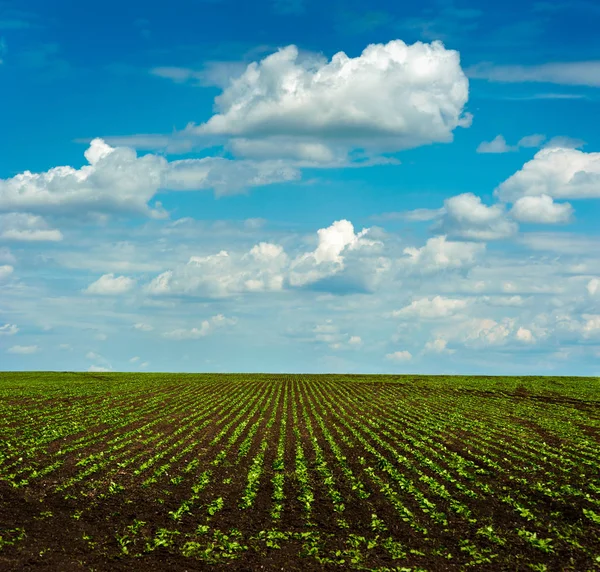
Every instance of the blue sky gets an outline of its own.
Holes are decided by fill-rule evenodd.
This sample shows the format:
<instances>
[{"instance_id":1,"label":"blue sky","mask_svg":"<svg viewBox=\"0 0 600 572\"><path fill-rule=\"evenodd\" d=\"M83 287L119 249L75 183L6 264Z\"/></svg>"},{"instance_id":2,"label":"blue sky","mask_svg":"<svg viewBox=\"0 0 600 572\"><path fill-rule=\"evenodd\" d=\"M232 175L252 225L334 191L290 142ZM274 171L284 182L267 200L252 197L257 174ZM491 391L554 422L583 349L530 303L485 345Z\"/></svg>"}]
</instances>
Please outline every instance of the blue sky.
<instances>
[{"instance_id":1,"label":"blue sky","mask_svg":"<svg viewBox=\"0 0 600 572\"><path fill-rule=\"evenodd\" d=\"M22 369L168 371L389 372L598 375L600 352L600 244L598 226L600 190L600 45L596 40L600 9L595 1L478 3L443 0L405 4L381 1L320 3L309 0L273 0L255 3L219 0L87 4L0 1L0 370Z\"/></svg>"}]
</instances>

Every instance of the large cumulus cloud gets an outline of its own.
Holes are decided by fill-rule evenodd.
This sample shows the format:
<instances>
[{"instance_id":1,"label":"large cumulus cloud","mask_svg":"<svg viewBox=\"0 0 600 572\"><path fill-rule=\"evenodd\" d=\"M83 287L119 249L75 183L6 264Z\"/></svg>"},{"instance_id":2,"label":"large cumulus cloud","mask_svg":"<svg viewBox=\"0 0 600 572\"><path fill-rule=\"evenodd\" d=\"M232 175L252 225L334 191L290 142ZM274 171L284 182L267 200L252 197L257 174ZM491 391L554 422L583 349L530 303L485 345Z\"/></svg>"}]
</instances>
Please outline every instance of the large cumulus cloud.
<instances>
[{"instance_id":1,"label":"large cumulus cloud","mask_svg":"<svg viewBox=\"0 0 600 572\"><path fill-rule=\"evenodd\" d=\"M40 173L26 171L8 179L0 179L0 211L13 211L67 215L77 213L114 213L141 214L161 219L165 214L160 204L148 205L159 190L185 191L211 189L217 194L238 193L249 187L266 185L278 182L294 180L300 176L297 170L278 161L236 161L218 157L180 160L169 162L163 157L153 154L138 156L134 149L127 147L112 147L99 138L93 139L84 154L88 164L78 169L70 166L59 166ZM36 221L35 229L28 223L25 229L20 229L20 238L34 239L32 231L38 231L34 238L48 240L48 229L40 227L42 220L29 217L28 222ZM40 235L39 230L46 230L46 235ZM18 221L23 226L23 216Z\"/></svg>"},{"instance_id":2,"label":"large cumulus cloud","mask_svg":"<svg viewBox=\"0 0 600 572\"><path fill-rule=\"evenodd\" d=\"M470 125L470 115L463 113L468 97L468 81L461 68L458 52L446 49L441 42L406 44L398 39L385 44L371 44L357 57L349 57L343 52L338 52L328 61L321 56L301 57L296 46L290 45L248 66L242 75L232 80L215 102L218 112L204 124L188 126L188 133L233 137L230 146L240 154L276 154L278 149L287 156L317 161L331 161L339 152L335 144L350 148L399 150L437 142L449 142L456 127ZM259 147L253 147L247 139L261 139Z\"/></svg>"},{"instance_id":3,"label":"large cumulus cloud","mask_svg":"<svg viewBox=\"0 0 600 572\"><path fill-rule=\"evenodd\" d=\"M498 186L495 193L502 201L513 202L524 196L540 196L545 195L554 199L573 199L600 198L600 153L596 152L587 153L577 149L560 147L550 147L538 151L533 159L524 164L522 168Z\"/></svg>"}]
</instances>

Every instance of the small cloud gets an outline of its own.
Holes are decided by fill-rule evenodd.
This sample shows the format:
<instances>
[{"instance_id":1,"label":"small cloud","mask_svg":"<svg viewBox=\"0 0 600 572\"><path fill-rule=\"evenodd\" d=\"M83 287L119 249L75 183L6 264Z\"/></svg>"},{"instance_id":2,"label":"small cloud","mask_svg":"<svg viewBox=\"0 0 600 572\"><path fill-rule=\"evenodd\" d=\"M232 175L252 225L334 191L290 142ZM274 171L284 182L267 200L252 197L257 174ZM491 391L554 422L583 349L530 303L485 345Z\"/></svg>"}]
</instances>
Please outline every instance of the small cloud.
<instances>
[{"instance_id":1,"label":"small cloud","mask_svg":"<svg viewBox=\"0 0 600 572\"><path fill-rule=\"evenodd\" d=\"M207 320L204 320L199 327L194 327L189 329L181 328L163 333L163 337L177 340L192 339L197 339L208 335L213 332L215 328L235 325L237 322L237 318L227 318L221 314L218 314Z\"/></svg>"},{"instance_id":2,"label":"small cloud","mask_svg":"<svg viewBox=\"0 0 600 572\"><path fill-rule=\"evenodd\" d=\"M154 330L154 328L151 324L143 323L139 322L141 323L135 323L133 327L138 330L141 331L148 332Z\"/></svg>"},{"instance_id":3,"label":"small cloud","mask_svg":"<svg viewBox=\"0 0 600 572\"><path fill-rule=\"evenodd\" d=\"M63 236L60 230L49 228L47 223L42 217L26 213L15 213L17 212L0 215L0 239L29 242L39 242L43 241L54 242L62 241Z\"/></svg>"},{"instance_id":4,"label":"small cloud","mask_svg":"<svg viewBox=\"0 0 600 572\"><path fill-rule=\"evenodd\" d=\"M492 82L516 83L534 82L600 87L600 61L596 60L569 62L555 62L538 65L527 66L521 65L495 65L488 63L482 63L472 66L466 70L467 76L477 79L485 79Z\"/></svg>"},{"instance_id":5,"label":"small cloud","mask_svg":"<svg viewBox=\"0 0 600 572\"><path fill-rule=\"evenodd\" d=\"M26 346L16 345L11 347L7 351L7 353L24 355L36 353L40 350L39 346L35 345Z\"/></svg>"},{"instance_id":6,"label":"small cloud","mask_svg":"<svg viewBox=\"0 0 600 572\"><path fill-rule=\"evenodd\" d=\"M448 198L444 202L444 215L433 228L444 233L449 236L478 241L486 241L506 239L514 235L518 230L518 225L506 217L504 204L496 204L489 207L481 202L481 198L471 193L463 193L463 194Z\"/></svg>"},{"instance_id":7,"label":"small cloud","mask_svg":"<svg viewBox=\"0 0 600 572\"><path fill-rule=\"evenodd\" d=\"M15 324L11 324L7 323L2 326L0 326L0 335L14 335L18 333L19 329Z\"/></svg>"},{"instance_id":8,"label":"small cloud","mask_svg":"<svg viewBox=\"0 0 600 572\"><path fill-rule=\"evenodd\" d=\"M260 218L249 218L244 221L244 227L248 230L257 230L263 227L267 223L266 219Z\"/></svg>"},{"instance_id":9,"label":"small cloud","mask_svg":"<svg viewBox=\"0 0 600 572\"><path fill-rule=\"evenodd\" d=\"M85 293L99 295L119 295L130 291L135 285L135 280L131 278L123 276L116 276L112 273L110 273L102 276L96 281L88 286L84 291Z\"/></svg>"},{"instance_id":10,"label":"small cloud","mask_svg":"<svg viewBox=\"0 0 600 572\"><path fill-rule=\"evenodd\" d=\"M399 362L403 362L410 361L413 356L409 351L403 350L405 351L398 351L391 353L386 354L386 359L393 361Z\"/></svg>"},{"instance_id":11,"label":"small cloud","mask_svg":"<svg viewBox=\"0 0 600 572\"><path fill-rule=\"evenodd\" d=\"M535 343L535 340L531 331L531 330L521 327L520 326L518 330L515 335L517 340L526 343Z\"/></svg>"},{"instance_id":12,"label":"small cloud","mask_svg":"<svg viewBox=\"0 0 600 572\"><path fill-rule=\"evenodd\" d=\"M431 299L427 298L421 298L412 301L410 305L406 306L402 309L393 311L391 316L408 319L433 319L448 318L465 309L468 305L469 301L465 299L458 299L446 298L438 295Z\"/></svg>"},{"instance_id":13,"label":"small cloud","mask_svg":"<svg viewBox=\"0 0 600 572\"><path fill-rule=\"evenodd\" d=\"M483 142L477 147L476 152L481 153L498 154L518 151L521 148L533 148L540 147L545 139L545 135L539 134L532 134L521 138L516 145L508 145L503 135L497 135L491 142Z\"/></svg>"},{"instance_id":14,"label":"small cloud","mask_svg":"<svg viewBox=\"0 0 600 572\"><path fill-rule=\"evenodd\" d=\"M518 147L522 147L529 148L534 147L539 147L545 139L545 135L539 134L535 134L527 136L520 139L517 144Z\"/></svg>"},{"instance_id":15,"label":"small cloud","mask_svg":"<svg viewBox=\"0 0 600 572\"><path fill-rule=\"evenodd\" d=\"M112 370L111 369L106 367L94 365L92 365L88 368L88 372L109 372Z\"/></svg>"},{"instance_id":16,"label":"small cloud","mask_svg":"<svg viewBox=\"0 0 600 572\"><path fill-rule=\"evenodd\" d=\"M510 212L511 216L516 220L520 222L554 224L570 222L573 216L573 207L568 203L555 203L550 196L544 194L537 196L527 196L519 198L514 204Z\"/></svg>"},{"instance_id":17,"label":"small cloud","mask_svg":"<svg viewBox=\"0 0 600 572\"><path fill-rule=\"evenodd\" d=\"M437 209L420 208L409 211L393 212L385 213L371 217L374 220L383 221L400 220L412 222L421 222L434 220L440 218L445 212L444 208Z\"/></svg>"},{"instance_id":18,"label":"small cloud","mask_svg":"<svg viewBox=\"0 0 600 572\"><path fill-rule=\"evenodd\" d=\"M451 350L447 348L447 340L441 338L437 338L426 343L424 352L429 353L436 353L440 354L444 353L451 354L455 352L455 350Z\"/></svg>"},{"instance_id":19,"label":"small cloud","mask_svg":"<svg viewBox=\"0 0 600 572\"><path fill-rule=\"evenodd\" d=\"M505 139L502 135L497 135L493 140L489 142L484 142L480 143L476 150L477 153L493 154L497 154L517 151L519 147L515 146L508 146Z\"/></svg>"},{"instance_id":20,"label":"small cloud","mask_svg":"<svg viewBox=\"0 0 600 572\"><path fill-rule=\"evenodd\" d=\"M1 249L0 247L0 262L5 263L15 263L16 261L15 257L12 254L10 250L6 247L2 247Z\"/></svg>"},{"instance_id":21,"label":"small cloud","mask_svg":"<svg viewBox=\"0 0 600 572\"><path fill-rule=\"evenodd\" d=\"M135 363L139 361L140 359L140 357L138 356L134 356L136 357L132 357L129 361L131 363Z\"/></svg>"},{"instance_id":22,"label":"small cloud","mask_svg":"<svg viewBox=\"0 0 600 572\"><path fill-rule=\"evenodd\" d=\"M579 149L585 146L586 142L582 140L577 138L573 138L566 136L555 136L548 141L544 146L544 148L556 148Z\"/></svg>"},{"instance_id":23,"label":"small cloud","mask_svg":"<svg viewBox=\"0 0 600 572\"><path fill-rule=\"evenodd\" d=\"M1 280L7 277L13 273L14 268L10 265L0 265L0 280Z\"/></svg>"}]
</instances>

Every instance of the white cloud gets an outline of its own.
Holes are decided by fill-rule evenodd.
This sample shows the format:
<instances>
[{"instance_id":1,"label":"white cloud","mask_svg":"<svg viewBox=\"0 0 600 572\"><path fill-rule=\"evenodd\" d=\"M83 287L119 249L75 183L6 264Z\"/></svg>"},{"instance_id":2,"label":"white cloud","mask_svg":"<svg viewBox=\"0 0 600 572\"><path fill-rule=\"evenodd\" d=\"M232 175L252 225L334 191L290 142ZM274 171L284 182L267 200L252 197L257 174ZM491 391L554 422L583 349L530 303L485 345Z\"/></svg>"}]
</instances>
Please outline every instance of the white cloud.
<instances>
[{"instance_id":1,"label":"white cloud","mask_svg":"<svg viewBox=\"0 0 600 572\"><path fill-rule=\"evenodd\" d=\"M0 263L9 263L11 264L16 262L15 258L7 247L0 247Z\"/></svg>"},{"instance_id":2,"label":"white cloud","mask_svg":"<svg viewBox=\"0 0 600 572\"><path fill-rule=\"evenodd\" d=\"M317 264L324 262L331 262L342 264L343 262L342 252L345 250L351 250L359 248L366 245L373 245L375 242L362 238L367 234L369 229L364 229L358 233L355 233L352 223L346 220L340 220L333 223L330 227L319 229L317 233L319 242L316 250L311 254Z\"/></svg>"},{"instance_id":3,"label":"white cloud","mask_svg":"<svg viewBox=\"0 0 600 572\"><path fill-rule=\"evenodd\" d=\"M566 136L555 136L548 141L543 147L546 148L558 148L577 149L582 147L586 144L583 140Z\"/></svg>"},{"instance_id":4,"label":"white cloud","mask_svg":"<svg viewBox=\"0 0 600 572\"><path fill-rule=\"evenodd\" d=\"M582 62L556 62L539 65L528 66L518 65L496 65L484 63L473 66L466 70L468 76L472 78L484 79L495 82L540 82L570 85L579 85L595 87L600 87L600 61L584 61Z\"/></svg>"},{"instance_id":5,"label":"white cloud","mask_svg":"<svg viewBox=\"0 0 600 572\"><path fill-rule=\"evenodd\" d=\"M151 331L155 328L151 325L146 323L140 323L136 323L133 327L138 330L146 332Z\"/></svg>"},{"instance_id":6,"label":"white cloud","mask_svg":"<svg viewBox=\"0 0 600 572\"><path fill-rule=\"evenodd\" d=\"M484 296L480 298L480 301L490 306L503 307L522 307L526 301L522 297L518 295L513 296Z\"/></svg>"},{"instance_id":7,"label":"white cloud","mask_svg":"<svg viewBox=\"0 0 600 572\"><path fill-rule=\"evenodd\" d=\"M531 330L521 327L520 326L515 335L515 338L520 341L526 343L535 343L535 339L531 331Z\"/></svg>"},{"instance_id":8,"label":"white cloud","mask_svg":"<svg viewBox=\"0 0 600 572\"><path fill-rule=\"evenodd\" d=\"M25 355L32 354L38 352L40 348L36 345L25 346L19 345L15 345L9 348L8 348L7 352L13 354Z\"/></svg>"},{"instance_id":9,"label":"white cloud","mask_svg":"<svg viewBox=\"0 0 600 572\"><path fill-rule=\"evenodd\" d=\"M183 328L170 331L163 334L163 336L167 338L180 340L185 339L195 339L206 336L210 331L210 323L206 320L201 323L200 328L195 327L188 329Z\"/></svg>"},{"instance_id":10,"label":"white cloud","mask_svg":"<svg viewBox=\"0 0 600 572\"><path fill-rule=\"evenodd\" d=\"M546 195L555 199L560 198L572 199L585 198L600 198L600 153L586 153L581 150L556 147L542 149L518 171L497 187L494 194L506 202L513 202L524 196L537 196Z\"/></svg>"},{"instance_id":11,"label":"white cloud","mask_svg":"<svg viewBox=\"0 0 600 572\"><path fill-rule=\"evenodd\" d=\"M450 236L465 239L487 241L507 238L514 235L518 230L518 225L514 222L506 219L504 205L496 204L488 207L482 203L481 198L471 193L465 193L445 200L444 205L444 216L434 228Z\"/></svg>"},{"instance_id":12,"label":"white cloud","mask_svg":"<svg viewBox=\"0 0 600 572\"><path fill-rule=\"evenodd\" d=\"M85 356L86 359L97 363L91 366L87 371L111 371L112 367L108 360L103 356L93 351L89 351Z\"/></svg>"},{"instance_id":13,"label":"white cloud","mask_svg":"<svg viewBox=\"0 0 600 572\"><path fill-rule=\"evenodd\" d=\"M154 295L167 294L179 294L202 295L213 297L223 297L242 292L271 292L280 291L288 287L301 287L342 272L345 268L345 254L369 248L377 248L381 243L377 241L366 239L367 228L355 234L353 225L349 221L341 220L317 232L318 244L314 251L300 254L292 260L281 246L273 243L261 242L244 254L233 253L223 250L216 254L205 256L191 256L187 263L162 273L151 281L146 288L147 292ZM384 265L377 263L372 273L375 277Z\"/></svg>"},{"instance_id":14,"label":"white cloud","mask_svg":"<svg viewBox=\"0 0 600 572\"><path fill-rule=\"evenodd\" d=\"M131 363L135 363L139 361L140 359L140 357L139 356L135 356L133 357L128 361Z\"/></svg>"},{"instance_id":15,"label":"white cloud","mask_svg":"<svg viewBox=\"0 0 600 572\"><path fill-rule=\"evenodd\" d=\"M600 280L597 278L593 278L588 282L587 286L587 290L590 296L593 296L600 292Z\"/></svg>"},{"instance_id":16,"label":"white cloud","mask_svg":"<svg viewBox=\"0 0 600 572\"><path fill-rule=\"evenodd\" d=\"M85 357L90 360L95 360L104 361L105 359L100 355L92 351L91 351L87 353Z\"/></svg>"},{"instance_id":17,"label":"white cloud","mask_svg":"<svg viewBox=\"0 0 600 572\"><path fill-rule=\"evenodd\" d=\"M476 150L477 153L494 154L498 153L498 154L517 151L519 147L515 146L508 146L505 139L502 135L497 135L492 141L488 142L481 142Z\"/></svg>"},{"instance_id":18,"label":"white cloud","mask_svg":"<svg viewBox=\"0 0 600 572\"><path fill-rule=\"evenodd\" d=\"M409 46L398 39L385 44L370 44L359 57L350 58L342 52L336 53L328 63L324 57L312 54L301 57L295 45L282 48L258 62L251 63L239 77L234 78L215 102L219 112L202 125L187 127L188 132L203 135L219 135L262 140L258 152L248 143L230 142L238 152L245 152L302 157L310 156L314 160L331 159L324 147L342 143L348 148L401 150L435 142L449 142L456 127L470 125L470 115L461 115L468 98L468 81L461 70L458 52L445 49L441 42L426 44L419 42ZM280 144L268 146L271 136Z\"/></svg>"},{"instance_id":19,"label":"white cloud","mask_svg":"<svg viewBox=\"0 0 600 572\"><path fill-rule=\"evenodd\" d=\"M545 136L541 134L532 134L534 135L524 136L518 141L516 145L508 145L503 135L497 135L492 141L480 143L476 150L477 153L487 153L498 154L517 151L521 148L539 147L545 139Z\"/></svg>"},{"instance_id":20,"label":"white cloud","mask_svg":"<svg viewBox=\"0 0 600 572\"><path fill-rule=\"evenodd\" d=\"M96 373L105 372L110 372L113 370L109 367L107 367L95 365L91 365L88 369L87 371L90 372L98 372Z\"/></svg>"},{"instance_id":21,"label":"white cloud","mask_svg":"<svg viewBox=\"0 0 600 572\"><path fill-rule=\"evenodd\" d=\"M471 242L460 242L448 241L444 235L430 238L422 248L408 247L404 249L405 258L401 259L408 269L412 269L426 273L446 270L466 268L473 266L485 250L485 245Z\"/></svg>"},{"instance_id":22,"label":"white cloud","mask_svg":"<svg viewBox=\"0 0 600 572\"><path fill-rule=\"evenodd\" d=\"M18 333L19 329L15 324L11 324L7 323L2 326L0 326L0 335L14 335Z\"/></svg>"},{"instance_id":23,"label":"white cloud","mask_svg":"<svg viewBox=\"0 0 600 572\"><path fill-rule=\"evenodd\" d=\"M217 254L205 256L191 256L187 264L165 272L153 279L146 289L152 294L198 294L213 297L223 297L240 292L263 291L277 291L283 289L284 271L288 264L288 257L281 246L269 243L260 243L243 255L230 254L226 251L221 251Z\"/></svg>"},{"instance_id":24,"label":"white cloud","mask_svg":"<svg viewBox=\"0 0 600 572\"><path fill-rule=\"evenodd\" d=\"M7 240L34 241L61 241L63 236L60 230L48 228L48 225L42 217L33 215L28 213L9 213L0 216L0 238Z\"/></svg>"},{"instance_id":25,"label":"white cloud","mask_svg":"<svg viewBox=\"0 0 600 572\"><path fill-rule=\"evenodd\" d=\"M237 318L227 318L221 314L219 314L207 320L202 321L200 327L195 327L187 329L183 328L173 330L164 333L163 336L167 338L178 340L189 339L197 339L208 335L213 332L215 328L230 326L237 324Z\"/></svg>"},{"instance_id":26,"label":"white cloud","mask_svg":"<svg viewBox=\"0 0 600 572\"><path fill-rule=\"evenodd\" d=\"M583 317L586 321L583 325L582 330L583 336L587 338L595 336L600 334L600 315L594 315L584 314Z\"/></svg>"},{"instance_id":27,"label":"white cloud","mask_svg":"<svg viewBox=\"0 0 600 572\"><path fill-rule=\"evenodd\" d=\"M117 295L127 293L133 289L136 281L131 278L123 276L116 276L112 273L109 273L102 276L96 281L89 285L84 292L97 295Z\"/></svg>"},{"instance_id":28,"label":"white cloud","mask_svg":"<svg viewBox=\"0 0 600 572\"><path fill-rule=\"evenodd\" d=\"M440 296L436 296L431 299L427 298L421 298L413 301L402 309L391 312L393 317L425 319L435 319L449 317L466 308L468 304L468 300L447 298Z\"/></svg>"},{"instance_id":29,"label":"white cloud","mask_svg":"<svg viewBox=\"0 0 600 572\"><path fill-rule=\"evenodd\" d=\"M233 139L227 146L229 150L236 155L254 159L268 160L274 156L285 159L317 163L344 163L347 159L347 152L342 149L337 149L317 141L294 141L284 137L273 137L263 140L258 140L239 138Z\"/></svg>"},{"instance_id":30,"label":"white cloud","mask_svg":"<svg viewBox=\"0 0 600 572\"><path fill-rule=\"evenodd\" d=\"M426 353L437 353L441 354L444 353L450 354L455 353L455 350L451 350L447 348L448 341L439 337L435 339L430 341L425 344L424 351Z\"/></svg>"},{"instance_id":31,"label":"white cloud","mask_svg":"<svg viewBox=\"0 0 600 572\"><path fill-rule=\"evenodd\" d=\"M385 358L392 361L403 362L410 361L413 357L411 353L406 350L398 351L391 353L386 354Z\"/></svg>"},{"instance_id":32,"label":"white cloud","mask_svg":"<svg viewBox=\"0 0 600 572\"><path fill-rule=\"evenodd\" d=\"M554 203L552 197L545 195L527 196L517 199L510 212L511 216L520 222L549 224L566 223L571 221L573 214L573 207L568 203Z\"/></svg>"},{"instance_id":33,"label":"white cloud","mask_svg":"<svg viewBox=\"0 0 600 572\"><path fill-rule=\"evenodd\" d=\"M292 286L301 286L315 282L326 277L334 275L345 269L345 254L351 251L371 247L376 247L382 243L364 238L370 229L363 229L359 232L355 233L352 223L346 220L340 220L334 222L331 226L318 230L318 245L314 251L300 255L293 260L290 265L289 281Z\"/></svg>"},{"instance_id":34,"label":"white cloud","mask_svg":"<svg viewBox=\"0 0 600 572\"><path fill-rule=\"evenodd\" d=\"M440 218L445 212L444 208L437 209L420 208L409 211L386 213L377 217L383 220L396 220L394 219L406 220L416 222L421 222L433 220Z\"/></svg>"},{"instance_id":35,"label":"white cloud","mask_svg":"<svg viewBox=\"0 0 600 572\"><path fill-rule=\"evenodd\" d=\"M9 265L0 265L0 280L1 280L7 277L12 274L14 269L13 266Z\"/></svg>"},{"instance_id":36,"label":"white cloud","mask_svg":"<svg viewBox=\"0 0 600 572\"><path fill-rule=\"evenodd\" d=\"M249 187L288 181L301 178L298 170L281 161L236 161L218 157L209 157L168 162L164 157L148 154L138 157L134 149L127 147L111 147L104 140L97 138L92 140L84 155L89 163L78 169L68 166L55 167L41 173L26 171L8 179L0 179L0 209L5 211L48 212L61 214L77 212L99 213L125 212L142 214L156 218L165 218L167 214L158 202L151 208L148 203L160 189L179 191L213 189L217 195L240 192ZM46 239L58 240L58 231L34 228L32 230L47 230ZM41 224L41 219L35 219L37 225Z\"/></svg>"},{"instance_id":37,"label":"white cloud","mask_svg":"<svg viewBox=\"0 0 600 572\"><path fill-rule=\"evenodd\" d=\"M531 148L539 147L542 144L546 137L542 134L534 134L525 136L520 139L517 144L518 147Z\"/></svg>"},{"instance_id":38,"label":"white cloud","mask_svg":"<svg viewBox=\"0 0 600 572\"><path fill-rule=\"evenodd\" d=\"M0 205L3 210L50 211L62 213L71 209L83 209L90 212L123 211L150 213L147 203L160 187L161 176L166 167L166 160L162 157L147 155L138 158L133 150L125 147L113 148L100 139L94 139L84 154L89 164L77 169L67 166L59 166L42 173L34 173L26 171L9 179L0 180Z\"/></svg>"},{"instance_id":39,"label":"white cloud","mask_svg":"<svg viewBox=\"0 0 600 572\"><path fill-rule=\"evenodd\" d=\"M332 319L328 319L323 322L316 325L312 330L314 336L311 340L323 343L328 344L329 348L335 350L343 350L356 349L361 346L363 342L360 336L351 335L346 332L341 331L339 326L335 324Z\"/></svg>"},{"instance_id":40,"label":"white cloud","mask_svg":"<svg viewBox=\"0 0 600 572\"><path fill-rule=\"evenodd\" d=\"M486 345L497 345L505 343L514 326L513 320L505 318L500 322L490 319L475 319L470 323L473 327L471 332L467 333L465 340Z\"/></svg>"},{"instance_id":41,"label":"white cloud","mask_svg":"<svg viewBox=\"0 0 600 572\"><path fill-rule=\"evenodd\" d=\"M171 162L165 171L162 181L162 186L167 189L177 191L184 191L208 189L214 189L216 196L239 193L250 187L268 185L273 183L294 181L301 178L300 171L284 161L266 161L262 162L234 160L218 157L207 157L199 159L186 159Z\"/></svg>"},{"instance_id":42,"label":"white cloud","mask_svg":"<svg viewBox=\"0 0 600 572\"><path fill-rule=\"evenodd\" d=\"M461 322L454 322L450 325L438 328L436 332L438 337L442 337L447 340L461 343L468 347L475 348L484 348L490 346L499 346L504 345L510 340L511 334L516 334L516 322L514 318L500 318L498 319L473 317L465 319Z\"/></svg>"},{"instance_id":43,"label":"white cloud","mask_svg":"<svg viewBox=\"0 0 600 572\"><path fill-rule=\"evenodd\" d=\"M542 251L557 252L563 254L579 256L589 254L597 251L598 241L594 236L587 236L580 234L561 232L529 232L524 234L520 237L520 241L530 249Z\"/></svg>"},{"instance_id":44,"label":"white cloud","mask_svg":"<svg viewBox=\"0 0 600 572\"><path fill-rule=\"evenodd\" d=\"M182 83L192 79L200 80L202 76L202 73L189 68L176 67L172 66L163 66L150 69L151 74L162 78L169 79L178 83Z\"/></svg>"}]
</instances>

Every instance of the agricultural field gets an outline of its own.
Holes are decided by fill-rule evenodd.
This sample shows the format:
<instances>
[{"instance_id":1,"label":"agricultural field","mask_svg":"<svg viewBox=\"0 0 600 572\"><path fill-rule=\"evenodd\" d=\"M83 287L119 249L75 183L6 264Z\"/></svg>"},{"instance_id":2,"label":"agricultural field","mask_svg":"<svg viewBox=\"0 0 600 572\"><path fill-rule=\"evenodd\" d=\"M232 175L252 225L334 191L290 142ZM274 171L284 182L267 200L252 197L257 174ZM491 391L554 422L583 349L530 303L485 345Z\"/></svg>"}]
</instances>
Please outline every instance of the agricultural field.
<instances>
[{"instance_id":1,"label":"agricultural field","mask_svg":"<svg viewBox=\"0 0 600 572\"><path fill-rule=\"evenodd\" d=\"M336 569L419 570L600 570L600 380L596 378L498 378L395 376L118 374L77 373L0 373L0 570L202 570L215 566L236 569L332 570Z\"/></svg>"}]
</instances>

